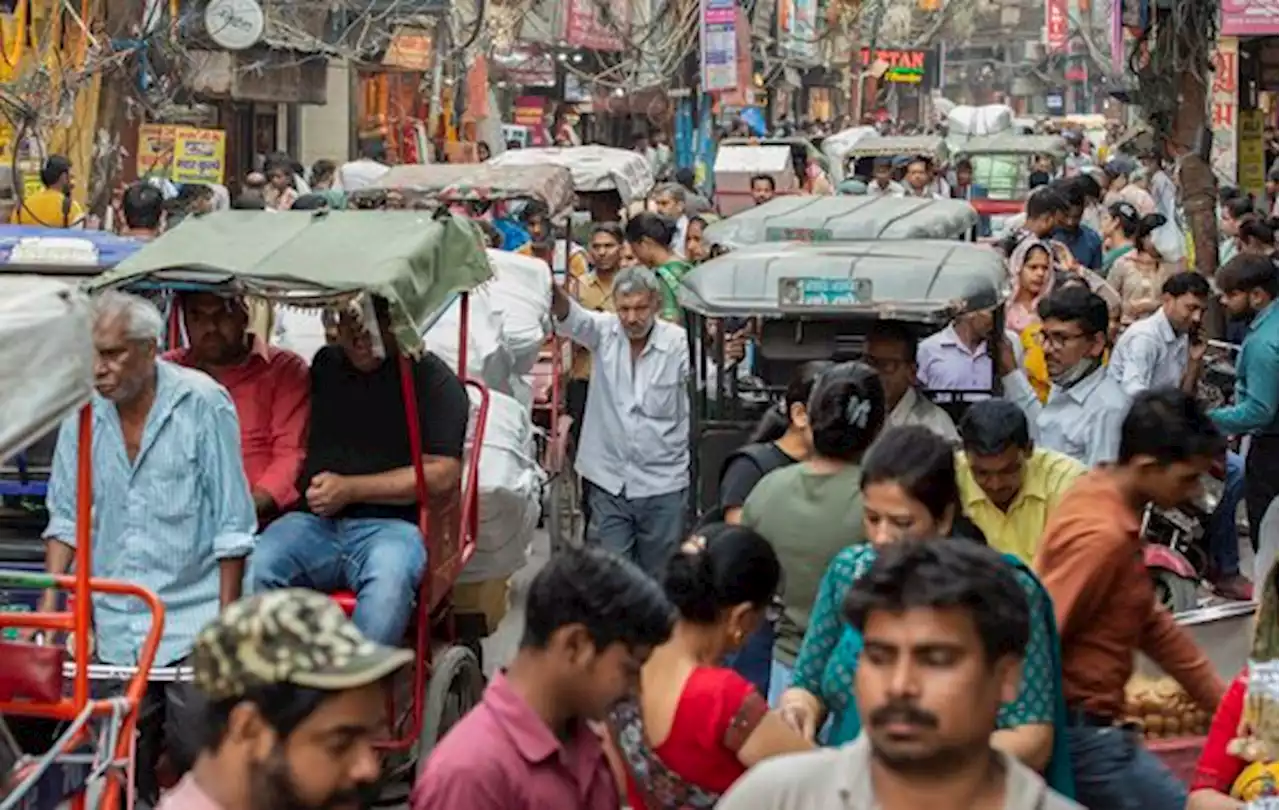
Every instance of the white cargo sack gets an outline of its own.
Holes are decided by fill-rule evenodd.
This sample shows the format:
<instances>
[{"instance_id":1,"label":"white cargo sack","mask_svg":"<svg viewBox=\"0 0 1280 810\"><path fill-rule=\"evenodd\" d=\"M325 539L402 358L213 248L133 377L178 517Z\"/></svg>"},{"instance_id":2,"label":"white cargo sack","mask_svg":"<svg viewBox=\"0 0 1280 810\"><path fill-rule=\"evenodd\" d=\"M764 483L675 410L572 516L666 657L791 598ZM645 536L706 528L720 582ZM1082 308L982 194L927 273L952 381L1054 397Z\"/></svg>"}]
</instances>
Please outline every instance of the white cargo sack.
<instances>
[{"instance_id":1,"label":"white cargo sack","mask_svg":"<svg viewBox=\"0 0 1280 810\"><path fill-rule=\"evenodd\" d=\"M540 349L551 331L550 308L551 271L547 263L539 259L510 252L488 249L488 254L495 275L485 286L499 320L502 338L514 361L514 370L517 375L528 373L537 360Z\"/></svg>"},{"instance_id":2,"label":"white cargo sack","mask_svg":"<svg viewBox=\"0 0 1280 810\"><path fill-rule=\"evenodd\" d=\"M978 107L964 105L956 106L947 114L948 135L956 136L992 135L1011 129L1013 125L1013 110L1006 105L995 104Z\"/></svg>"},{"instance_id":3,"label":"white cargo sack","mask_svg":"<svg viewBox=\"0 0 1280 810\"><path fill-rule=\"evenodd\" d=\"M513 359L502 338L502 326L486 286L469 293L469 317L467 341L467 376L481 381L491 390L510 394L510 379L513 373ZM458 369L459 335L462 298L458 298L423 336L424 346L456 373Z\"/></svg>"},{"instance_id":4,"label":"white cargo sack","mask_svg":"<svg viewBox=\"0 0 1280 810\"><path fill-rule=\"evenodd\" d=\"M479 467L479 527L476 552L458 579L463 583L471 583L510 576L524 566L540 513L540 496L545 477L535 458L532 421L529 411L513 398L500 393L491 392L489 409ZM467 441L468 453L464 463L464 481L470 467L479 393L468 388L472 408Z\"/></svg>"}]
</instances>

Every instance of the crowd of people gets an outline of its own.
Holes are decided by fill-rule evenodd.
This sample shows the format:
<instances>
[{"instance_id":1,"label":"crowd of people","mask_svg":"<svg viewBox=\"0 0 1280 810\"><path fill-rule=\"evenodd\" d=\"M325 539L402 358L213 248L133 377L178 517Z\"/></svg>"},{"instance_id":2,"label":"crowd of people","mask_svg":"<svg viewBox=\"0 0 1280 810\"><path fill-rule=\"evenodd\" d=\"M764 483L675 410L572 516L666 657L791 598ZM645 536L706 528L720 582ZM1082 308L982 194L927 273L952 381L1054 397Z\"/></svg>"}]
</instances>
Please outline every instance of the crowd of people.
<instances>
[{"instance_id":1,"label":"crowd of people","mask_svg":"<svg viewBox=\"0 0 1280 810\"><path fill-rule=\"evenodd\" d=\"M690 351L677 290L686 274L715 253L703 237L715 209L684 172L654 187L645 210L591 226L584 247L565 245L562 278L550 291L557 332L576 344L568 396L584 493L586 548L558 551L529 585L519 651L423 764L412 799L415 810L537 808L664 810L954 806L1026 810L1221 807L1246 762L1223 762L1227 739L1217 740L1190 794L1124 725L1123 692L1139 650L1155 660L1206 712L1240 712L1240 701L1157 599L1141 557L1143 509L1185 504L1215 467L1225 469L1226 489L1209 526L1210 582L1221 596L1250 599L1264 583L1240 570L1237 507L1243 499L1255 552L1277 495L1278 327L1274 229L1238 194L1222 201L1223 263L1212 280L1187 268L1157 160L1143 176L1112 159L1095 172L1081 154L1066 169L1037 161L1035 190L997 243L1010 270L1008 299L967 312L925 339L899 323L875 323L858 361L803 363L755 434L720 469L719 504L690 531ZM310 359L270 344L245 300L185 292L177 302L188 345L162 354L165 319L148 299L114 291L94 299L94 575L133 581L159 594L168 609L157 665L193 667L196 682L151 685L139 729L139 800L171 810L354 807L378 788L384 683L412 659L402 645L428 561L418 532L415 479L387 302L366 295L328 318L329 343ZM144 241L203 211L339 208L388 169L373 147L356 161L302 166L273 155L238 193L140 182L122 190L115 228ZM469 408L462 382L429 352L413 361L426 482L437 532L454 518ZM48 493L47 570L64 574L75 556L78 430L73 420L60 429ZM971 198L976 192L970 167L879 160L863 193ZM1198 402L1208 350L1202 321L1214 305L1242 325L1233 402L1207 409ZM95 660L125 666L136 662L148 616L127 599L95 599ZM23 200L15 221L65 226L84 216L70 201L71 165L51 157L43 175L47 193ZM532 252L551 240L543 211L488 211L482 230L489 246ZM724 337L723 373L750 373L758 324L727 318L707 327ZM959 391L970 401L958 423L928 393ZM762 174L750 184L757 205L776 196L775 178ZM161 798L160 754L183 780ZM319 593L351 592L351 612Z\"/></svg>"}]
</instances>

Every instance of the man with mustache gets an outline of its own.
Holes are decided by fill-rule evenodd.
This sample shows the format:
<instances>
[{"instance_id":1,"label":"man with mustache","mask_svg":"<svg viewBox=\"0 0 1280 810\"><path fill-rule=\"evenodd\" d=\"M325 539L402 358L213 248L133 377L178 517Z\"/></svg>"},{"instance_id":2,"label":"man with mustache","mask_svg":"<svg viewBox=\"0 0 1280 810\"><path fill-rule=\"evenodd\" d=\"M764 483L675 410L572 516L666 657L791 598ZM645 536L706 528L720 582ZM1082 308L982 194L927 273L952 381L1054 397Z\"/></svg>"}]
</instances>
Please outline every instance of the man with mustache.
<instances>
[{"instance_id":1,"label":"man with mustache","mask_svg":"<svg viewBox=\"0 0 1280 810\"><path fill-rule=\"evenodd\" d=\"M377 798L382 755L373 746L385 723L385 691L388 679L413 659L413 652L377 644L364 637L333 600L312 590L288 589L257 595L232 604L196 637L192 658L195 685L206 702L200 727L204 745L191 771L160 803L157 810L360 810Z\"/></svg>"},{"instance_id":2,"label":"man with mustache","mask_svg":"<svg viewBox=\"0 0 1280 810\"><path fill-rule=\"evenodd\" d=\"M717 810L815 810L953 808L1002 808L1006 810L1080 810L1078 805L1049 789L1037 773L989 744L1001 705L1016 696L1022 656L1028 642L1030 617L1027 601L1010 568L995 551L965 540L933 540L896 543L883 550L869 572L852 586L845 603L846 618L865 638L856 675L858 703L865 731L853 744L769 759L751 770L722 799Z\"/></svg>"},{"instance_id":3,"label":"man with mustache","mask_svg":"<svg viewBox=\"0 0 1280 810\"><path fill-rule=\"evenodd\" d=\"M586 537L635 562L652 575L659 576L684 535L686 502L689 483L689 404L685 385L690 369L689 352L684 328L659 318L662 284L652 270L636 267L619 270L611 287L616 312L591 312L554 284L552 309L560 332L591 352L591 377L575 469L583 477L590 516Z\"/></svg>"}]
</instances>

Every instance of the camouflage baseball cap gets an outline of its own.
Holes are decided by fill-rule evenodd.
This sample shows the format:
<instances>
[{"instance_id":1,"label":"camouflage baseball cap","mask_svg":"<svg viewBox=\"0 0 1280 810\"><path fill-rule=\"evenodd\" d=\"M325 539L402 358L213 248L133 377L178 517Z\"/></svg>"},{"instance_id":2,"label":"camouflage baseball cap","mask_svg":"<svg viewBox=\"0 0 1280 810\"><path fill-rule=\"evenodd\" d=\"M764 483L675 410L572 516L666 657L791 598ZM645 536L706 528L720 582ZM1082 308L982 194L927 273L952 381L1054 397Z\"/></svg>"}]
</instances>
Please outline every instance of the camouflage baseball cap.
<instances>
[{"instance_id":1,"label":"camouflage baseball cap","mask_svg":"<svg viewBox=\"0 0 1280 810\"><path fill-rule=\"evenodd\" d=\"M303 589L286 589L262 593L235 602L196 636L192 656L195 684L209 699L219 701L238 697L257 687L282 683L328 691L358 688L378 681L412 661L414 652L381 645L366 639L336 603L323 594Z\"/></svg>"}]
</instances>

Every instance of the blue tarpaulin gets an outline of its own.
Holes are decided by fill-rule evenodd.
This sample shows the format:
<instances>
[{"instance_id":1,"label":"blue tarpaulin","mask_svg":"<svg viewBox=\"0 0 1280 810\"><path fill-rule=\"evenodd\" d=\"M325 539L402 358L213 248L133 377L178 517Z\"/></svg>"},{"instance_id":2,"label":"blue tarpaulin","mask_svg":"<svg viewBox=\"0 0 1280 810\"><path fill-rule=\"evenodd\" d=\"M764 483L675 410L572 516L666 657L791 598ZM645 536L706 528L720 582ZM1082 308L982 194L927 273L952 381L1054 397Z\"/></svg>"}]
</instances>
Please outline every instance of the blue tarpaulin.
<instances>
[{"instance_id":1,"label":"blue tarpaulin","mask_svg":"<svg viewBox=\"0 0 1280 810\"><path fill-rule=\"evenodd\" d=\"M71 264L86 264L84 257L92 257L92 264L103 270L111 268L143 246L139 241L102 231L75 229L59 229L34 226L0 225L0 264L59 263L58 258L62 256L75 256L78 260L65 262Z\"/></svg>"}]
</instances>

